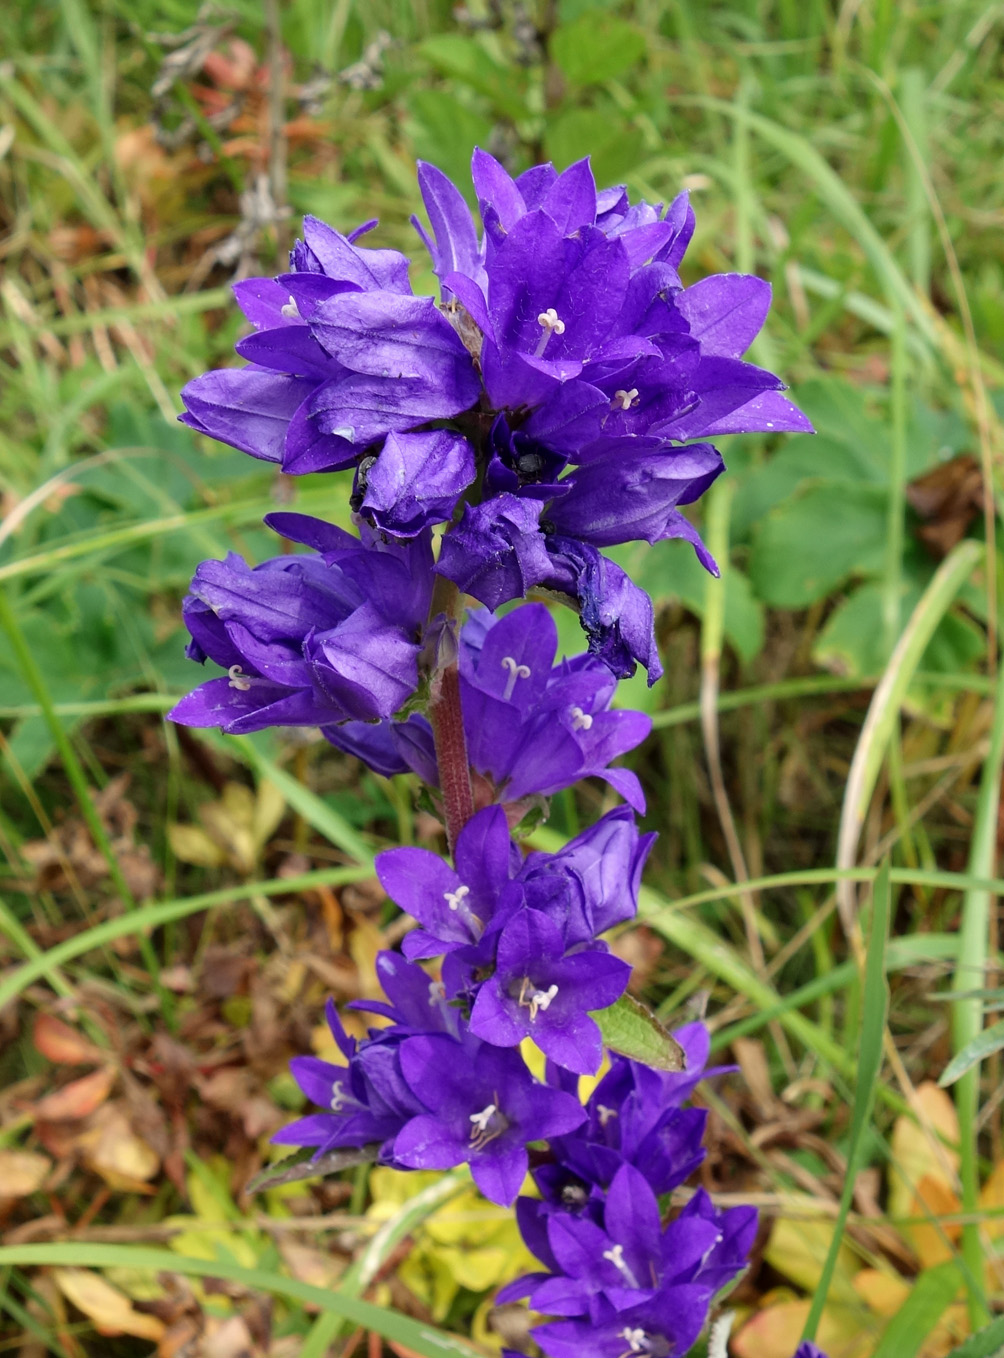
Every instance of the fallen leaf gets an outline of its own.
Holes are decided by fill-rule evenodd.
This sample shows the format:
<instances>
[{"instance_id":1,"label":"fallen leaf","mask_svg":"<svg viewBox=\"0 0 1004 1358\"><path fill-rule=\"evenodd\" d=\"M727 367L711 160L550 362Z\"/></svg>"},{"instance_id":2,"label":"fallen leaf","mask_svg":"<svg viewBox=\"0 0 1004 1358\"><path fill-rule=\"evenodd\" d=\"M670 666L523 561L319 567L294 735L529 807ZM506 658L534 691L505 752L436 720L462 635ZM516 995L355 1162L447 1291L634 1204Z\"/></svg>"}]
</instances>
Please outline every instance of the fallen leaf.
<instances>
[{"instance_id":1,"label":"fallen leaf","mask_svg":"<svg viewBox=\"0 0 1004 1358\"><path fill-rule=\"evenodd\" d=\"M178 859L194 866L211 867L219 867L227 863L226 854L214 840L200 827L170 823L168 827L168 839L172 851Z\"/></svg>"},{"instance_id":2,"label":"fallen leaf","mask_svg":"<svg viewBox=\"0 0 1004 1358\"><path fill-rule=\"evenodd\" d=\"M45 1180L51 1167L51 1162L47 1157L35 1152L19 1150L0 1150L0 1200L26 1196L38 1190Z\"/></svg>"},{"instance_id":3,"label":"fallen leaf","mask_svg":"<svg viewBox=\"0 0 1004 1358\"><path fill-rule=\"evenodd\" d=\"M833 1236L834 1224L830 1219L795 1219L779 1218L774 1224L764 1257L776 1270L810 1293L816 1289ZM848 1244L841 1243L830 1288L830 1296L838 1302L855 1302L857 1298L852 1281L859 1268L858 1259Z\"/></svg>"},{"instance_id":4,"label":"fallen leaf","mask_svg":"<svg viewBox=\"0 0 1004 1358\"><path fill-rule=\"evenodd\" d=\"M44 1097L35 1105L34 1113L37 1120L48 1122L83 1119L95 1111L107 1098L115 1084L117 1073L113 1067L104 1066L74 1081Z\"/></svg>"},{"instance_id":5,"label":"fallen leaf","mask_svg":"<svg viewBox=\"0 0 1004 1358\"><path fill-rule=\"evenodd\" d=\"M53 1063L70 1064L84 1064L102 1060L104 1053L75 1029L56 1017L46 1013L39 1013L36 1017L33 1028L33 1042L40 1054Z\"/></svg>"},{"instance_id":6,"label":"fallen leaf","mask_svg":"<svg viewBox=\"0 0 1004 1358\"><path fill-rule=\"evenodd\" d=\"M782 1302L764 1307L754 1315L732 1340L732 1352L736 1358L777 1358L795 1352L811 1307L808 1300ZM824 1310L816 1338L817 1343L832 1358L868 1358L875 1348L881 1329L879 1323L864 1329L861 1314L848 1308L828 1305Z\"/></svg>"},{"instance_id":7,"label":"fallen leaf","mask_svg":"<svg viewBox=\"0 0 1004 1358\"><path fill-rule=\"evenodd\" d=\"M910 1284L900 1276L878 1269L864 1269L855 1276L853 1283L856 1292L876 1315L886 1318L895 1314L905 1302L910 1292Z\"/></svg>"},{"instance_id":8,"label":"fallen leaf","mask_svg":"<svg viewBox=\"0 0 1004 1358\"><path fill-rule=\"evenodd\" d=\"M160 1166L160 1159L151 1146L137 1134L125 1112L118 1104L110 1104L100 1109L76 1138L76 1146L82 1152L85 1162L112 1187L137 1192L147 1192L147 1182L154 1177Z\"/></svg>"},{"instance_id":9,"label":"fallen leaf","mask_svg":"<svg viewBox=\"0 0 1004 1358\"><path fill-rule=\"evenodd\" d=\"M136 1311L127 1297L98 1274L84 1269L67 1268L53 1270L53 1276L61 1293L92 1321L99 1333L109 1336L126 1334L155 1341L159 1340L165 1331L164 1323L156 1317Z\"/></svg>"},{"instance_id":10,"label":"fallen leaf","mask_svg":"<svg viewBox=\"0 0 1004 1358\"><path fill-rule=\"evenodd\" d=\"M933 1224L919 1223L902 1227L902 1232L914 1250L922 1267L929 1268L945 1262L954 1255L953 1244L961 1235L961 1225L955 1224L939 1227ZM925 1174L920 1180L910 1206L909 1215L914 1218L932 1214L935 1218L959 1212L961 1205L957 1195L942 1177Z\"/></svg>"},{"instance_id":11,"label":"fallen leaf","mask_svg":"<svg viewBox=\"0 0 1004 1358\"><path fill-rule=\"evenodd\" d=\"M922 1179L939 1180L951 1188L958 1166L958 1155L944 1143L957 1144L959 1139L958 1119L951 1097L930 1080L917 1086L916 1096L922 1114L931 1131L926 1131L913 1116L904 1114L897 1118L892 1131L889 1179L889 1215L896 1218L913 1215L914 1196Z\"/></svg>"}]
</instances>

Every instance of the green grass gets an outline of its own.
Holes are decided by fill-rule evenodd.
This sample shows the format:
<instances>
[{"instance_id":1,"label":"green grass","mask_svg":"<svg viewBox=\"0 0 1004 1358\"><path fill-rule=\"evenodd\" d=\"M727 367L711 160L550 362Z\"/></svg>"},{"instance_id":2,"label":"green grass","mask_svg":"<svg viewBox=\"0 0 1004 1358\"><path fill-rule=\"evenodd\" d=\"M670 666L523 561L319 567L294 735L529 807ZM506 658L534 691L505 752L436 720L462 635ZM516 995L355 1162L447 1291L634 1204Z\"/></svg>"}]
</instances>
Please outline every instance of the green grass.
<instances>
[{"instance_id":1,"label":"green grass","mask_svg":"<svg viewBox=\"0 0 1004 1358\"><path fill-rule=\"evenodd\" d=\"M821 431L815 440L725 439L729 477L703 511L727 569L710 583L678 542L618 554L657 602L666 679L651 691L633 680L622 700L652 712L654 734L633 760L650 798L646 828L660 830L631 956L644 958L644 998L668 1018L705 994L717 1051L744 1037L758 1041L779 1105L807 1119L781 1155L761 1149L757 1112L737 1079L718 1091L713 1182L790 1199L807 1185L863 1261L903 1270L874 1231L908 1232L885 1211L896 1124L918 1106L913 1092L979 1036L1000 965L994 902L1004 885L996 851L1004 719L997 669L1003 575L996 540L1004 381L1004 281L1000 267L1000 40L993 6L971 0L915 6L566 0L528 5L541 34L504 23L461 24L446 0L291 0L280 21L294 84L357 63L382 29L394 37L372 90L332 80L307 107L288 99L288 216L250 240L247 268L275 273L303 210L346 226L379 215L379 242L408 251L418 291L433 285L410 226L416 156L461 176L475 140L517 167L592 153L599 176L659 201L690 185L698 222L684 281L714 270L753 270L772 280L775 306L753 357L783 374ZM157 1037L193 1043L201 1058L264 1029L245 990L205 1003L183 987L225 958L243 958L267 987L284 1026L269 1046L232 1058L271 1099L290 1050L318 1018L327 981L310 969L318 956L358 979L375 932L395 925L365 886L377 848L424 833L413 785L365 775L330 748L305 750L276 733L244 741L175 733L161 716L197 676L184 657L178 603L196 561L231 549L258 560L273 550L259 520L282 495L321 515L344 500L344 479L278 487L270 467L201 443L172 421L185 380L229 359L239 329L224 267L209 252L240 220L237 187L268 161L267 109L210 133L198 99L210 77L189 76L155 106L150 93L171 34L197 22L196 0L65 0L55 6L8 6L0 20L0 428L0 625L0 1007L7 1006L0 1084L27 1091L0 1113L0 1145L28 1150L40 1144L20 1113L56 1076L31 1041L34 1018L54 1006L106 1044L116 1014L125 1061L147 1071ZM878 1357L923 1352L924 1336L961 1301L974 1331L958 1357L995 1352L1004 1280L985 1266L1000 1240L978 1194L1004 1153L997 1103L1001 1056L992 1050L953 1085L958 1141L923 1127L929 1155L957 1152L960 1229L899 1310L876 1334ZM140 1353L141 1340L105 1339L62 1315L43 1271L52 1264L113 1268L119 1246L60 1242L0 1250L0 1323L56 1354ZM203 1271L279 1297L276 1326L314 1358L341 1344L343 1319L429 1353L437 1344L357 1309L363 1244L332 1244L350 1282L322 1301L271 1252L254 1269L218 1259ZM251 871L180 861L169 825L199 825L228 782L278 789L286 810ZM992 493L940 564L925 549L907 486L957 455L974 457ZM152 1230L185 1207L179 1181L158 1177L153 1196L114 1186L85 1219L103 1183L77 1166L58 1190L67 1228ZM594 785L557 800L537 844L555 846L607 805ZM231 31L267 63L270 44L257 0L235 0ZM879 1173L878 1218L852 1210L851 1181L862 1167ZM735 1335L778 1274L762 1267L739 1297ZM221 1112L191 1128L206 1158L227 1145ZM812 1315L815 1330L843 1283L835 1251ZM464 1334L479 1300L464 1294L443 1326ZM249 1162L260 1154L235 1115L226 1134ZM893 891L887 946L881 908L886 859ZM195 110L191 136L164 150L153 131L172 137ZM22 1221L51 1210L37 1194L14 1209ZM283 1216L280 1199L238 1209Z\"/></svg>"}]
</instances>

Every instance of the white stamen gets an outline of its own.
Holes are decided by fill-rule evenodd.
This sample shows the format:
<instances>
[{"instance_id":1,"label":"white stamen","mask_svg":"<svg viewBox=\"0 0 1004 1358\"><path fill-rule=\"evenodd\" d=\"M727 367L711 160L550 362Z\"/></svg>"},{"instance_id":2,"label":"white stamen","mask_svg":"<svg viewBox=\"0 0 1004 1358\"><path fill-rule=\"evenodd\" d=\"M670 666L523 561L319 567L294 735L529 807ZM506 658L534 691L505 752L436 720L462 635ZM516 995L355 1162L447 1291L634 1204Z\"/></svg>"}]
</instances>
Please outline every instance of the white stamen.
<instances>
[{"instance_id":1,"label":"white stamen","mask_svg":"<svg viewBox=\"0 0 1004 1358\"><path fill-rule=\"evenodd\" d=\"M610 1262L624 1278L630 1287L638 1288L639 1284L632 1270L623 1257L623 1246L615 1243L611 1249L603 1252L602 1257Z\"/></svg>"},{"instance_id":2,"label":"white stamen","mask_svg":"<svg viewBox=\"0 0 1004 1358\"><path fill-rule=\"evenodd\" d=\"M291 294L288 302L281 307L281 315L287 319L299 321L303 319L299 311L296 301Z\"/></svg>"},{"instance_id":3,"label":"white stamen","mask_svg":"<svg viewBox=\"0 0 1004 1358\"><path fill-rule=\"evenodd\" d=\"M343 1082L337 1081L333 1084L330 1105L332 1112L336 1113L340 1113L347 1099L343 1092Z\"/></svg>"},{"instance_id":4,"label":"white stamen","mask_svg":"<svg viewBox=\"0 0 1004 1358\"><path fill-rule=\"evenodd\" d=\"M445 899L450 910L455 912L459 910L461 903L470 892L470 888L465 885L460 885L455 892L447 892L443 893Z\"/></svg>"},{"instance_id":5,"label":"white stamen","mask_svg":"<svg viewBox=\"0 0 1004 1358\"><path fill-rule=\"evenodd\" d=\"M633 1329L626 1327L620 1332L619 1336L627 1341L631 1352L636 1353L641 1353L646 1351L648 1347L647 1340L647 1336L644 1330L640 1328Z\"/></svg>"},{"instance_id":6,"label":"white stamen","mask_svg":"<svg viewBox=\"0 0 1004 1358\"><path fill-rule=\"evenodd\" d=\"M429 1006L436 1006L444 1000L446 996L445 984L441 981L432 981L429 985Z\"/></svg>"},{"instance_id":7,"label":"white stamen","mask_svg":"<svg viewBox=\"0 0 1004 1358\"><path fill-rule=\"evenodd\" d=\"M605 1127L608 1121L619 1116L616 1110L603 1105L597 1105L597 1110L600 1120L601 1127Z\"/></svg>"},{"instance_id":8,"label":"white stamen","mask_svg":"<svg viewBox=\"0 0 1004 1358\"><path fill-rule=\"evenodd\" d=\"M508 670L508 677L502 699L508 701L511 697L518 679L531 677L531 668L518 662L512 656L504 656L501 661L502 668Z\"/></svg>"},{"instance_id":9,"label":"white stamen","mask_svg":"<svg viewBox=\"0 0 1004 1358\"><path fill-rule=\"evenodd\" d=\"M612 409L626 411L639 402L640 397L638 389L632 388L628 390L619 389L615 392L610 404Z\"/></svg>"},{"instance_id":10,"label":"white stamen","mask_svg":"<svg viewBox=\"0 0 1004 1358\"><path fill-rule=\"evenodd\" d=\"M585 713L580 707L574 706L571 709L572 725L575 730L590 730L593 723L593 717L589 714Z\"/></svg>"},{"instance_id":11,"label":"white stamen","mask_svg":"<svg viewBox=\"0 0 1004 1358\"><path fill-rule=\"evenodd\" d=\"M552 984L547 991L536 991L530 996L529 1005L531 1022L535 1020L538 1011L546 1011L552 1001L558 994L558 988L557 984Z\"/></svg>"},{"instance_id":12,"label":"white stamen","mask_svg":"<svg viewBox=\"0 0 1004 1358\"><path fill-rule=\"evenodd\" d=\"M544 352L552 334L562 335L565 331L565 323L559 318L555 309L552 307L538 314L537 321L542 328L543 332L535 350L535 356L540 357Z\"/></svg>"},{"instance_id":13,"label":"white stamen","mask_svg":"<svg viewBox=\"0 0 1004 1358\"><path fill-rule=\"evenodd\" d=\"M252 686L250 678L243 674L242 668L238 663L228 668L229 687L239 691L245 692L250 690Z\"/></svg>"},{"instance_id":14,"label":"white stamen","mask_svg":"<svg viewBox=\"0 0 1004 1358\"><path fill-rule=\"evenodd\" d=\"M490 1103L484 1109L469 1116L469 1119L474 1126L474 1130L476 1134L481 1135L486 1134L489 1123L497 1110L495 1103Z\"/></svg>"}]
</instances>

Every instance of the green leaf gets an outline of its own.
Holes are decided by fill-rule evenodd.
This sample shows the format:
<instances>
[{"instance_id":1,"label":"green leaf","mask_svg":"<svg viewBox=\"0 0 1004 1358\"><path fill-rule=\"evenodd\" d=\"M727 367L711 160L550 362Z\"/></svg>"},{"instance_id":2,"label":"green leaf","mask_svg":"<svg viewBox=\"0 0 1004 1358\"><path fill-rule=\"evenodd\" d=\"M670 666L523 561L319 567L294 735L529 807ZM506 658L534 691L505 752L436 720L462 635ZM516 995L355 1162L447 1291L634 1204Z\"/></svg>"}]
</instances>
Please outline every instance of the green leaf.
<instances>
[{"instance_id":1,"label":"green leaf","mask_svg":"<svg viewBox=\"0 0 1004 1358\"><path fill-rule=\"evenodd\" d=\"M313 1151L308 1147L273 1164L262 1170L249 1181L245 1191L251 1195L291 1183L310 1179L330 1177L348 1168L375 1161L381 1144L377 1142L356 1149L336 1150L316 1158Z\"/></svg>"},{"instance_id":2,"label":"green leaf","mask_svg":"<svg viewBox=\"0 0 1004 1358\"><path fill-rule=\"evenodd\" d=\"M995 1052L1004 1048L1004 1019L981 1031L978 1036L958 1051L941 1075L939 1083L943 1088L954 1083L972 1067Z\"/></svg>"},{"instance_id":3,"label":"green leaf","mask_svg":"<svg viewBox=\"0 0 1004 1358\"><path fill-rule=\"evenodd\" d=\"M603 1010L592 1012L591 1016L600 1028L604 1044L613 1051L661 1070L676 1072L685 1070L685 1055L682 1047L645 1006L628 994L624 994L615 1004Z\"/></svg>"},{"instance_id":4,"label":"green leaf","mask_svg":"<svg viewBox=\"0 0 1004 1358\"><path fill-rule=\"evenodd\" d=\"M417 125L414 131L415 154L420 158L434 163L469 194L471 147L488 145L494 124L490 118L476 111L446 90L418 88L408 91L407 102Z\"/></svg>"},{"instance_id":5,"label":"green leaf","mask_svg":"<svg viewBox=\"0 0 1004 1358\"><path fill-rule=\"evenodd\" d=\"M833 611L813 646L812 657L815 662L839 674L860 677L881 674L890 656L882 625L882 586L869 581L858 588ZM985 645L984 636L977 627L965 618L947 613L939 622L920 663L926 673L956 673L965 670L982 655ZM923 588L922 582L915 579L906 583L900 606L901 618L908 618L919 601Z\"/></svg>"},{"instance_id":6,"label":"green leaf","mask_svg":"<svg viewBox=\"0 0 1004 1358\"><path fill-rule=\"evenodd\" d=\"M930 1335L939 1320L958 1292L961 1281L958 1265L953 1261L923 1271L913 1284L908 1298L890 1321L872 1358L914 1358ZM985 1355L993 1354L993 1349L978 1350Z\"/></svg>"},{"instance_id":7,"label":"green leaf","mask_svg":"<svg viewBox=\"0 0 1004 1358\"><path fill-rule=\"evenodd\" d=\"M601 83L622 75L644 57L647 45L645 35L631 24L614 16L602 15L594 8L574 22L559 28L553 36L550 47L551 55L568 81L578 86Z\"/></svg>"},{"instance_id":8,"label":"green leaf","mask_svg":"<svg viewBox=\"0 0 1004 1358\"><path fill-rule=\"evenodd\" d=\"M1004 1317L1000 1317L987 1326L968 1338L948 1354L946 1358L1000 1358L1004 1350Z\"/></svg>"},{"instance_id":9,"label":"green leaf","mask_svg":"<svg viewBox=\"0 0 1004 1358\"><path fill-rule=\"evenodd\" d=\"M818 485L789 498L757 527L749 562L750 578L758 597L772 606L799 609L826 597L849 577L877 575L884 569L886 544L887 493L882 487L849 483Z\"/></svg>"},{"instance_id":10,"label":"green leaf","mask_svg":"<svg viewBox=\"0 0 1004 1358\"><path fill-rule=\"evenodd\" d=\"M504 67L496 63L481 44L473 38L457 34L440 34L428 38L419 45L419 50L442 74L455 80L486 97L498 111L514 121L523 119L527 112L521 72L511 67Z\"/></svg>"},{"instance_id":11,"label":"green leaf","mask_svg":"<svg viewBox=\"0 0 1004 1358\"><path fill-rule=\"evenodd\" d=\"M232 1261L195 1259L162 1250L132 1246L72 1243L0 1247L0 1267L63 1266L101 1269L122 1268L226 1279L254 1292L270 1292L335 1315L428 1358L440 1358L452 1354L464 1358L482 1358L481 1352L461 1337L349 1295L304 1283L267 1270L247 1268Z\"/></svg>"},{"instance_id":12,"label":"green leaf","mask_svg":"<svg viewBox=\"0 0 1004 1358\"><path fill-rule=\"evenodd\" d=\"M643 157L644 139L640 130L625 124L624 115L608 100L604 106L597 101L588 109L573 108L548 119L545 135L545 156L561 169L588 155L595 179L600 185L620 181L637 166Z\"/></svg>"}]
</instances>

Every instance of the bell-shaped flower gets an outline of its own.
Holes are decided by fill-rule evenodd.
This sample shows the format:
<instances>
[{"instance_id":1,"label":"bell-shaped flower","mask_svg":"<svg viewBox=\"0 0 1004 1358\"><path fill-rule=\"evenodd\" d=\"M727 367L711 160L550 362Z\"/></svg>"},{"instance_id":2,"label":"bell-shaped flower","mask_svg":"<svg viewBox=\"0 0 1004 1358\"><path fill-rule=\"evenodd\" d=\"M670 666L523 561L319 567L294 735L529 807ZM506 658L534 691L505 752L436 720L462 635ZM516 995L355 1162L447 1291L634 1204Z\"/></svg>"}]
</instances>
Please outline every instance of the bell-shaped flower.
<instances>
[{"instance_id":1,"label":"bell-shaped flower","mask_svg":"<svg viewBox=\"0 0 1004 1358\"><path fill-rule=\"evenodd\" d=\"M528 1170L527 1144L572 1130L584 1119L584 1111L574 1096L536 1082L517 1051L498 1048L469 1038L462 1042L440 1034L406 1038L400 1049L400 1068L412 1094L426 1110L413 1118L398 1132L393 1149L394 1162L401 1167L420 1169L447 1169L468 1162L476 1185L489 1200L508 1207L516 1197Z\"/></svg>"},{"instance_id":2,"label":"bell-shaped flower","mask_svg":"<svg viewBox=\"0 0 1004 1358\"><path fill-rule=\"evenodd\" d=\"M630 975L630 965L602 950L584 949L567 952L561 925L536 910L522 908L501 930L495 948L495 971L479 986L470 1016L470 1033L496 1046L513 1047L529 1037L551 1059L567 1069L584 1074L596 1073L603 1058L602 1035L589 1010L601 1010L616 1002L625 991Z\"/></svg>"}]
</instances>

